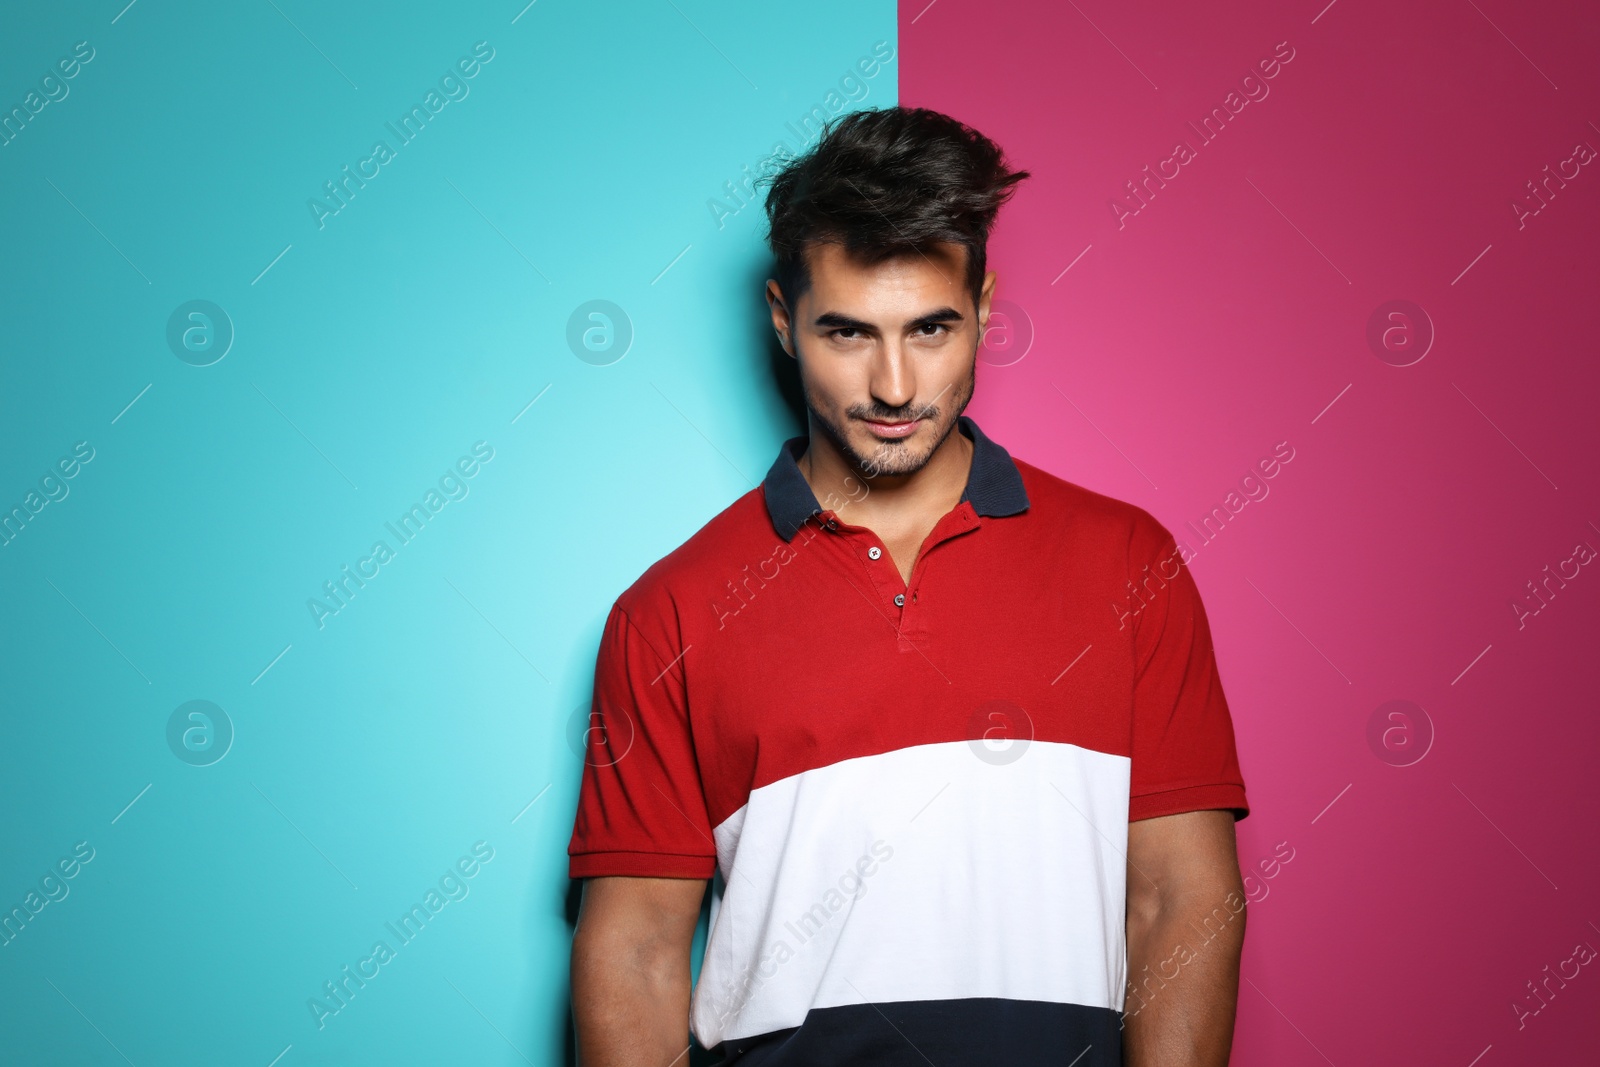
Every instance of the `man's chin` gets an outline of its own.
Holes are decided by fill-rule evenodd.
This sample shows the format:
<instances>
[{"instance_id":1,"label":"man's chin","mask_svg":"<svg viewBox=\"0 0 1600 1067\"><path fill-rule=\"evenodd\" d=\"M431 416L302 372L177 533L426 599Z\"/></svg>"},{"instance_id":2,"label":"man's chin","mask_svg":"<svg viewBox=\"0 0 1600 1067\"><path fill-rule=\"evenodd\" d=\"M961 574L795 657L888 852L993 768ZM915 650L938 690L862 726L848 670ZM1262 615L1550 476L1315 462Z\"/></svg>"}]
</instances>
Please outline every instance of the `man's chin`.
<instances>
[{"instance_id":1,"label":"man's chin","mask_svg":"<svg viewBox=\"0 0 1600 1067\"><path fill-rule=\"evenodd\" d=\"M920 430L909 438L887 441L882 441L869 436L870 444L865 452L852 447L856 466L869 476L898 475L912 474L921 469L931 457L931 451L923 452L926 446L916 443L916 438L923 436L925 431Z\"/></svg>"},{"instance_id":2,"label":"man's chin","mask_svg":"<svg viewBox=\"0 0 1600 1067\"><path fill-rule=\"evenodd\" d=\"M876 435L858 419L845 415L840 425L824 419L816 419L829 433L851 464L867 478L907 475L921 470L930 460L944 428L932 419L924 418L909 436L901 438L883 438Z\"/></svg>"}]
</instances>

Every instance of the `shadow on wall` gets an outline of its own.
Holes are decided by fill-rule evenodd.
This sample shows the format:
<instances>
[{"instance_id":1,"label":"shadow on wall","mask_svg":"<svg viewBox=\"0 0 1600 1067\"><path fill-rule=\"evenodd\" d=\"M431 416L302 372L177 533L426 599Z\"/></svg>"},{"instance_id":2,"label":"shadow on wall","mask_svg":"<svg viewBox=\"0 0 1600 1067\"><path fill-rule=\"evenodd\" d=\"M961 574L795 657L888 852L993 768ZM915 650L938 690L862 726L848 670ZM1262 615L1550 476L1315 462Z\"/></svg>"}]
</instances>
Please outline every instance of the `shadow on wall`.
<instances>
[{"instance_id":1,"label":"shadow on wall","mask_svg":"<svg viewBox=\"0 0 1600 1067\"><path fill-rule=\"evenodd\" d=\"M790 423L783 435L785 439L807 432L807 419L797 362L784 351L771 324L770 312L765 299L765 286L775 267L770 256L761 256L753 265L743 281L739 297L750 294L753 338L766 350L771 383L790 414Z\"/></svg>"}]
</instances>

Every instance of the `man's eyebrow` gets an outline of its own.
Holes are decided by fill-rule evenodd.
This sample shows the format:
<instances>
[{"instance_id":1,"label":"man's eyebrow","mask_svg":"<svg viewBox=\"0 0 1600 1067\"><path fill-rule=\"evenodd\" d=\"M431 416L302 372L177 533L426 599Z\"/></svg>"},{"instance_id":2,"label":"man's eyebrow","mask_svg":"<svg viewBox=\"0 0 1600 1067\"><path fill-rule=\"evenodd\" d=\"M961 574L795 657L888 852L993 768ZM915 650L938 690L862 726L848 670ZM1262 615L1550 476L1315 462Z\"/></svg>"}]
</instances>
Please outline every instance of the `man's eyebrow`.
<instances>
[{"instance_id":1,"label":"man's eyebrow","mask_svg":"<svg viewBox=\"0 0 1600 1067\"><path fill-rule=\"evenodd\" d=\"M818 327L836 329L855 329L863 331L871 331L876 328L871 324L836 312L824 312L816 317L813 324ZM954 308L946 306L934 310L909 321L906 325L907 329L915 330L929 324L956 322L964 322L964 316Z\"/></svg>"}]
</instances>

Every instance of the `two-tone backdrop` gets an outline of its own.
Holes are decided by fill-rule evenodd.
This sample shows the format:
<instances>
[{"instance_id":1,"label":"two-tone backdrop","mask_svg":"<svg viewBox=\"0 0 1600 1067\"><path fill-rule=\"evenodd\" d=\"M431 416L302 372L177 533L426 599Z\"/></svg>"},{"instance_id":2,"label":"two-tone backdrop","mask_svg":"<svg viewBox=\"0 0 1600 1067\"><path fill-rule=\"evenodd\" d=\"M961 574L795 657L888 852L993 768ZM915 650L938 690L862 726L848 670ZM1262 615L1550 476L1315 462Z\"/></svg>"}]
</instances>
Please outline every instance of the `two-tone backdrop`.
<instances>
[{"instance_id":1,"label":"two-tone backdrop","mask_svg":"<svg viewBox=\"0 0 1600 1067\"><path fill-rule=\"evenodd\" d=\"M1593 650L1600 623L1600 481L1593 421L1600 23L1577 6L1494 2L1181 5L882 3L760 9L704 0L366 5L75 2L8 12L0 39L0 694L0 1060L22 1064L562 1063L570 1058L566 967L574 899L565 864L599 629L617 592L760 478L797 417L776 376L760 289L767 268L757 176L774 152L801 152L834 114L898 102L936 107L984 129L1031 172L990 246L1001 299L972 412L1014 455L1148 509L1185 542L1208 607L1254 812L1238 829L1252 904L1235 1062L1513 1064L1569 1061L1594 1049L1600 877L1594 846Z\"/></svg>"}]
</instances>

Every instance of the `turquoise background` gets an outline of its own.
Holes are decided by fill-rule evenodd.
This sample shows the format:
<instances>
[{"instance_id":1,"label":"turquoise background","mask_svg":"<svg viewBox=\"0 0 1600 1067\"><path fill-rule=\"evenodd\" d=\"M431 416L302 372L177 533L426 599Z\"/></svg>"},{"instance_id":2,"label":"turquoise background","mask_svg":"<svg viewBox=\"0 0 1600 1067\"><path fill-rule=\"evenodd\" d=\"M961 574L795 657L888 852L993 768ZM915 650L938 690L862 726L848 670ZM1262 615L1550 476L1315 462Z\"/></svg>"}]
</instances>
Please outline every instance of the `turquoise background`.
<instances>
[{"instance_id":1,"label":"turquoise background","mask_svg":"<svg viewBox=\"0 0 1600 1067\"><path fill-rule=\"evenodd\" d=\"M886 2L761 7L700 1L313 5L293 0L218 5L118 0L18 8L0 33L0 111L20 106L56 61L87 40L95 55L0 151L6 255L0 257L0 509L10 512L82 440L95 454L0 552L2 734L0 908L9 914L80 841L94 856L0 946L0 1024L8 1062L95 1064L559 1063L570 1056L567 964L573 903L565 856L581 763L570 739L589 699L595 648L610 601L648 566L757 481L799 421L776 383L761 285L768 268L758 201L717 223L708 201L752 167L813 107L895 104L899 62L886 62L853 102L827 97L874 47L896 51L895 8ZM165 338L173 311L195 299L222 307L236 334L224 358L205 367L179 359ZM579 359L566 341L570 314L595 299L614 301L632 323L632 347L605 366ZM219 706L234 734L222 759L196 767L168 743L169 718L192 699ZM495 54L410 144L386 130L482 40ZM480 841L494 854L405 946L386 930ZM386 530L479 442L494 453L407 545ZM320 229L306 203L382 138L395 155ZM306 603L382 539L395 555L320 629ZM396 952L320 1029L307 1002L382 939Z\"/></svg>"}]
</instances>

